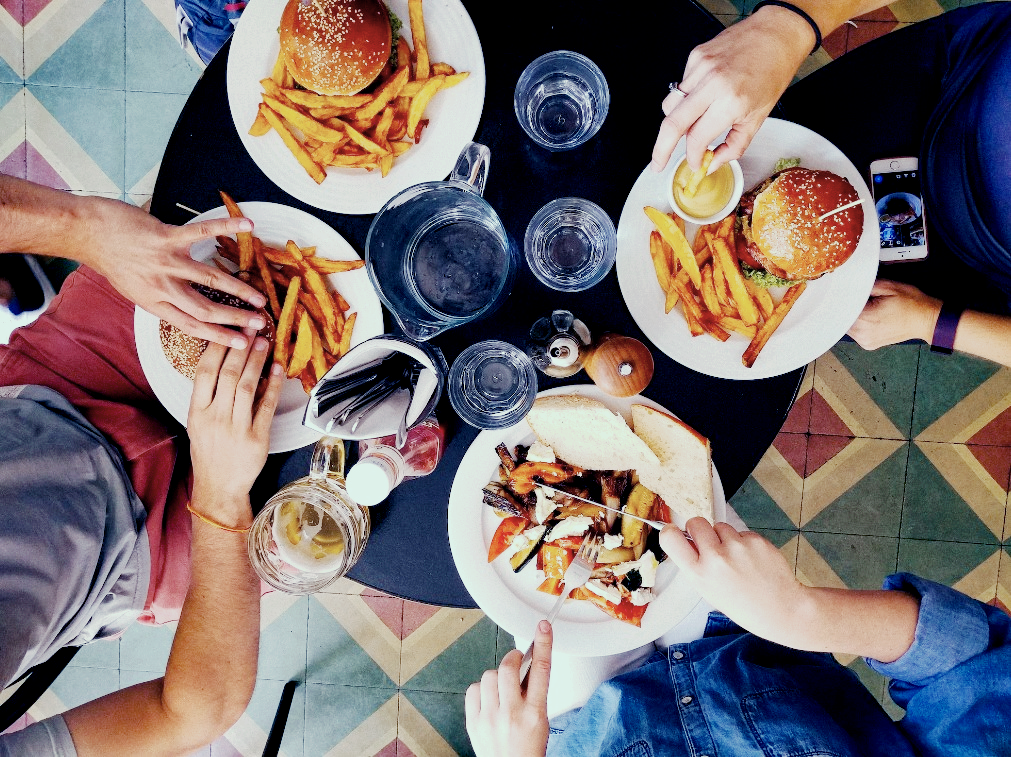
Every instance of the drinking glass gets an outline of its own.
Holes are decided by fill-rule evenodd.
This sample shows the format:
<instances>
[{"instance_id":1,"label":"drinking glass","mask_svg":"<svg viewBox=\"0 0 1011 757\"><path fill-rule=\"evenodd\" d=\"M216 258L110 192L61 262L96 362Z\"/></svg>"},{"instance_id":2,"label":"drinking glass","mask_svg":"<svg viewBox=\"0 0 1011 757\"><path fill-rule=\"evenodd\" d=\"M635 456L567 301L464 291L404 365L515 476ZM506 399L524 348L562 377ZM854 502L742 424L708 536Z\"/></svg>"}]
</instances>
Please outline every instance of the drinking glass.
<instances>
[{"instance_id":1,"label":"drinking glass","mask_svg":"<svg viewBox=\"0 0 1011 757\"><path fill-rule=\"evenodd\" d=\"M407 188L387 202L371 223L366 243L366 269L380 297L407 335L421 342L449 328L488 315L496 309L510 293L519 263L519 252L498 215L482 197L491 153L485 145L470 142L464 149L449 180L422 183Z\"/></svg>"},{"instance_id":2,"label":"drinking glass","mask_svg":"<svg viewBox=\"0 0 1011 757\"><path fill-rule=\"evenodd\" d=\"M370 531L369 512L348 497L343 476L345 454L343 440L326 435L314 447L309 475L286 485L272 497L254 519L247 538L247 553L257 575L275 589L292 594L305 594L317 591L344 575L358 560L366 544Z\"/></svg>"},{"instance_id":3,"label":"drinking glass","mask_svg":"<svg viewBox=\"0 0 1011 757\"><path fill-rule=\"evenodd\" d=\"M452 407L463 420L473 426L483 429L505 428L513 425L523 418L530 409L537 395L537 372L530 358L521 350L511 344L496 340L487 340L470 346L463 351L452 364L448 378L449 397Z\"/></svg>"},{"instance_id":4,"label":"drinking glass","mask_svg":"<svg viewBox=\"0 0 1011 757\"><path fill-rule=\"evenodd\" d=\"M583 198L567 197L550 201L534 215L526 230L524 244L526 261L530 269L541 282L555 290L572 292L585 290L601 281L613 267L616 253L616 230L609 216L599 206Z\"/></svg>"},{"instance_id":5,"label":"drinking glass","mask_svg":"<svg viewBox=\"0 0 1011 757\"><path fill-rule=\"evenodd\" d=\"M559 151L575 148L593 137L602 125L609 109L609 89L605 78L599 67L588 58L572 51L560 50L542 55L529 64L518 80L514 95L514 108L520 125L532 140L548 150Z\"/></svg>"}]
</instances>

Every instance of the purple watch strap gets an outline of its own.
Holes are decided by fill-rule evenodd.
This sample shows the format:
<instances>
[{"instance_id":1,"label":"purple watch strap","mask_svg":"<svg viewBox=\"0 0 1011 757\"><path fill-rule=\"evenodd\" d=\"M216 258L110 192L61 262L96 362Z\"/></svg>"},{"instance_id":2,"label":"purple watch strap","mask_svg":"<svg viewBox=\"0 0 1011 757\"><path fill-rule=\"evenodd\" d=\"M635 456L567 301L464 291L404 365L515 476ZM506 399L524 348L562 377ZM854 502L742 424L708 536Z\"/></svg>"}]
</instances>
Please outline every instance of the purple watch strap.
<instances>
[{"instance_id":1,"label":"purple watch strap","mask_svg":"<svg viewBox=\"0 0 1011 757\"><path fill-rule=\"evenodd\" d=\"M931 343L931 351L946 354L952 354L957 328L964 306L947 303L943 303L936 324Z\"/></svg>"}]
</instances>

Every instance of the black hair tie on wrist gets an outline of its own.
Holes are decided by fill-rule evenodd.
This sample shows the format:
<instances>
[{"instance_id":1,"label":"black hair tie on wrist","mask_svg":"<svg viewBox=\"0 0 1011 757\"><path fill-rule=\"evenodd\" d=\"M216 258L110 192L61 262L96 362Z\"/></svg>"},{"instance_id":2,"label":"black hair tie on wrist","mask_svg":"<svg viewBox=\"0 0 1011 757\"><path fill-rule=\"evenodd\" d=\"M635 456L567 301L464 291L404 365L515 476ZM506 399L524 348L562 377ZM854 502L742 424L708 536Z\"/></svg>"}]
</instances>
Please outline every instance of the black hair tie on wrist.
<instances>
[{"instance_id":1,"label":"black hair tie on wrist","mask_svg":"<svg viewBox=\"0 0 1011 757\"><path fill-rule=\"evenodd\" d=\"M763 0L755 5L752 11L752 15L764 6L775 6L784 8L795 13L804 19L810 26L815 35L815 43L812 49L811 54L817 51L822 44L822 34L817 24L811 16L802 9L791 3L778 0Z\"/></svg>"}]
</instances>

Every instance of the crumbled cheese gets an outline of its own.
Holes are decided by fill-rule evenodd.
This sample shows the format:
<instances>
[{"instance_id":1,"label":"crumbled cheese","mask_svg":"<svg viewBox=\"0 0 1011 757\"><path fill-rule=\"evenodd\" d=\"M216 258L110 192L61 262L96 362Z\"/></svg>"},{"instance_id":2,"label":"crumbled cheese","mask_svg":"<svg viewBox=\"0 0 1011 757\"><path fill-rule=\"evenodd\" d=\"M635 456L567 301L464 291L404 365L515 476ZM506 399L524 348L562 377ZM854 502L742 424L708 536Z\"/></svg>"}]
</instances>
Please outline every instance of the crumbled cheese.
<instances>
[{"instance_id":1,"label":"crumbled cheese","mask_svg":"<svg viewBox=\"0 0 1011 757\"><path fill-rule=\"evenodd\" d=\"M545 526L539 525L530 528L521 533L516 535L504 552L506 559L510 558L515 554L530 545L530 543L538 540L545 530Z\"/></svg>"},{"instance_id":2,"label":"crumbled cheese","mask_svg":"<svg viewBox=\"0 0 1011 757\"><path fill-rule=\"evenodd\" d=\"M543 525L537 525L539 526L534 526L522 532L522 535L526 537L530 541L535 541L539 539L547 527Z\"/></svg>"},{"instance_id":3,"label":"crumbled cheese","mask_svg":"<svg viewBox=\"0 0 1011 757\"><path fill-rule=\"evenodd\" d=\"M551 499L548 493L539 487L534 488L536 500L534 516L536 522L542 524L546 522L557 506Z\"/></svg>"},{"instance_id":4,"label":"crumbled cheese","mask_svg":"<svg viewBox=\"0 0 1011 757\"><path fill-rule=\"evenodd\" d=\"M630 593L630 601L635 606L642 606L647 604L653 599L652 591L648 588L640 588Z\"/></svg>"},{"instance_id":5,"label":"crumbled cheese","mask_svg":"<svg viewBox=\"0 0 1011 757\"><path fill-rule=\"evenodd\" d=\"M623 538L621 534L606 534L603 538L603 545L604 549L613 550L623 545Z\"/></svg>"},{"instance_id":6,"label":"crumbled cheese","mask_svg":"<svg viewBox=\"0 0 1011 757\"><path fill-rule=\"evenodd\" d=\"M559 521L554 527L551 532L549 541L554 541L569 536L578 536L584 534L592 524L593 520L590 516L580 515L565 518Z\"/></svg>"},{"instance_id":7,"label":"crumbled cheese","mask_svg":"<svg viewBox=\"0 0 1011 757\"><path fill-rule=\"evenodd\" d=\"M622 576L634 569L639 571L643 587L654 587L656 578L656 571L659 564L652 552L646 551L639 560L620 563L611 566L610 570L616 576Z\"/></svg>"},{"instance_id":8,"label":"crumbled cheese","mask_svg":"<svg viewBox=\"0 0 1011 757\"><path fill-rule=\"evenodd\" d=\"M609 586L597 579L591 579L584 585L588 590L602 597L613 604L620 604L622 600L622 596L620 590L614 586Z\"/></svg>"},{"instance_id":9,"label":"crumbled cheese","mask_svg":"<svg viewBox=\"0 0 1011 757\"><path fill-rule=\"evenodd\" d=\"M551 447L536 440L529 448L525 459L530 462L556 463L556 457Z\"/></svg>"}]
</instances>

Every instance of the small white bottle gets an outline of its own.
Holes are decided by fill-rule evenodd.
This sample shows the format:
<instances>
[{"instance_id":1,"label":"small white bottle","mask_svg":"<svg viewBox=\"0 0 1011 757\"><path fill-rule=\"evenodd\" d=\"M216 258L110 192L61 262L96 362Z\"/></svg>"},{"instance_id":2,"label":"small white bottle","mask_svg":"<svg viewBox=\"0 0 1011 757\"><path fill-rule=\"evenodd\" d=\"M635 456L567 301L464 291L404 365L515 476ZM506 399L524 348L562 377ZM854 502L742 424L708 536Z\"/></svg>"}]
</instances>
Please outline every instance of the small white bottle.
<instances>
[{"instance_id":1,"label":"small white bottle","mask_svg":"<svg viewBox=\"0 0 1011 757\"><path fill-rule=\"evenodd\" d=\"M404 480L405 463L403 457L396 448L386 445L375 445L370 447L348 473L346 479L346 488L351 499L362 506L371 507L385 500L396 486Z\"/></svg>"}]
</instances>

